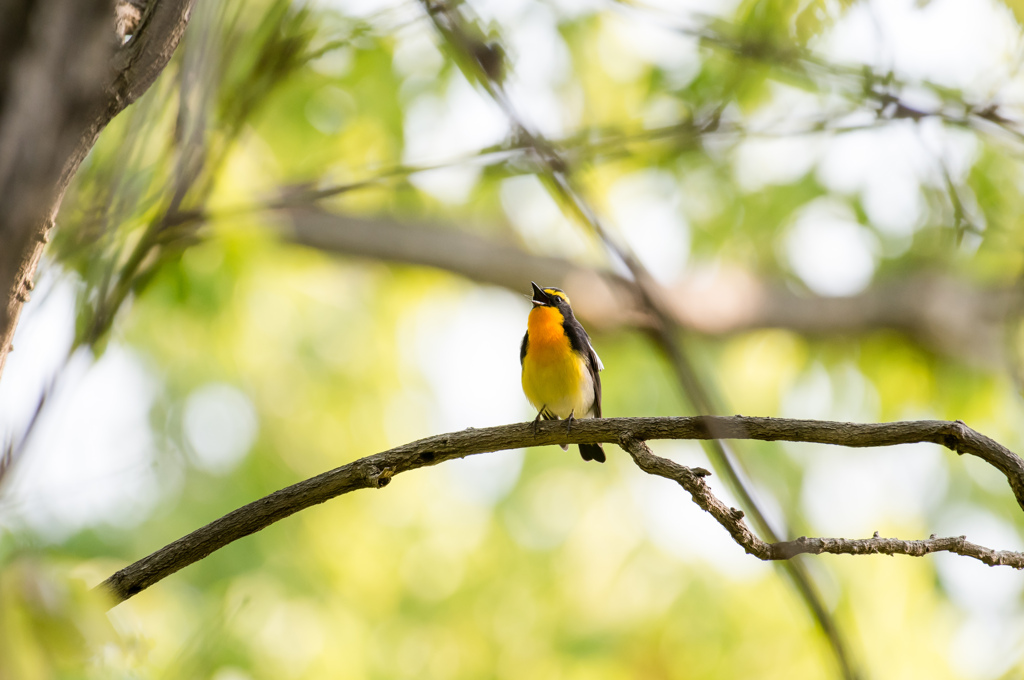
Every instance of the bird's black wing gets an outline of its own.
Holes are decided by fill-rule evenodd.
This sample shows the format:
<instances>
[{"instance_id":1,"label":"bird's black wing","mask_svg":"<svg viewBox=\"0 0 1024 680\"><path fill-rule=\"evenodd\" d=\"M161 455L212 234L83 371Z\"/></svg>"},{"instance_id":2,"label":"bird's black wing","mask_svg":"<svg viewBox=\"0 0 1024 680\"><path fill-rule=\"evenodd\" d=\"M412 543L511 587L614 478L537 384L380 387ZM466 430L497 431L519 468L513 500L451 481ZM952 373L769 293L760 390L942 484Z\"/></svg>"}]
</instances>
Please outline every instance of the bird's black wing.
<instances>
[{"instance_id":1,"label":"bird's black wing","mask_svg":"<svg viewBox=\"0 0 1024 680\"><path fill-rule=\"evenodd\" d=\"M602 388L599 373L601 364L596 352L588 342L586 357L587 367L593 380L594 398L592 413L595 418L602 418ZM591 444L579 443L578 447L583 461L592 460L602 463L607 459L601 443Z\"/></svg>"},{"instance_id":2,"label":"bird's black wing","mask_svg":"<svg viewBox=\"0 0 1024 680\"><path fill-rule=\"evenodd\" d=\"M521 367L523 363L527 353L529 341L528 336L528 330L526 334L525 332L521 345L520 354Z\"/></svg>"}]
</instances>

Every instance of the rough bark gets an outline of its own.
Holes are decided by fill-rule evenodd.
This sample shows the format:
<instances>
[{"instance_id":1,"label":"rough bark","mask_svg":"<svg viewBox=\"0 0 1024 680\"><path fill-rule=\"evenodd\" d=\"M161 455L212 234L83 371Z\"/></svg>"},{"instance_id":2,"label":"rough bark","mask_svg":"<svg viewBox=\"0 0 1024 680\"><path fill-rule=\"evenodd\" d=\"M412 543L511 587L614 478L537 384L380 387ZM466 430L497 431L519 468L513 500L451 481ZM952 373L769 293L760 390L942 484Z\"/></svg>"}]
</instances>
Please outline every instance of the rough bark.
<instances>
[{"instance_id":1,"label":"rough bark","mask_svg":"<svg viewBox=\"0 0 1024 680\"><path fill-rule=\"evenodd\" d=\"M6 294L0 306L0 376L10 351L20 313L31 292L36 271L68 185L106 124L147 90L167 64L187 26L194 0L152 0L129 42L118 47L112 0L0 0L0 245L0 290Z\"/></svg>"}]
</instances>

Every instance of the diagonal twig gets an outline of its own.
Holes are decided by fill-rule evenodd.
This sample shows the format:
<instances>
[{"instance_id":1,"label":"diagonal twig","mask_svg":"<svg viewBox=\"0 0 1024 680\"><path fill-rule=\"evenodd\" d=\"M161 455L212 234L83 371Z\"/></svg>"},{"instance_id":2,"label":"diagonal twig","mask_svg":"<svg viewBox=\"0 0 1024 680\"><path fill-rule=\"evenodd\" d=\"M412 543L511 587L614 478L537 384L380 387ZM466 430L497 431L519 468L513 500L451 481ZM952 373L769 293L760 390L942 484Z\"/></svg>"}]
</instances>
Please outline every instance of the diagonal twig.
<instances>
[{"instance_id":1,"label":"diagonal twig","mask_svg":"<svg viewBox=\"0 0 1024 680\"><path fill-rule=\"evenodd\" d=\"M449 47L466 76L479 84L505 114L515 138L532 149L536 157L538 174L558 203L594 233L610 251L626 265L632 276L636 295L656 322L647 332L669 360L686 397L697 414L709 414L719 412L681 343L669 313L652 284L653 278L640 261L625 247L612 238L581 191L577 189L570 174L568 161L560 150L537 133L518 113L504 87L503 80L507 66L504 62L504 50L498 42L487 42L480 26L459 11L463 8L450 6L443 0L420 0L438 32ZM844 677L853 680L859 675L843 635L827 608L813 580L799 561L786 562L784 567L829 642ZM730 486L748 509L755 524L772 541L778 540L773 528L740 477L736 463L723 443L715 436L704 442L704 447L717 469L721 470Z\"/></svg>"}]
</instances>

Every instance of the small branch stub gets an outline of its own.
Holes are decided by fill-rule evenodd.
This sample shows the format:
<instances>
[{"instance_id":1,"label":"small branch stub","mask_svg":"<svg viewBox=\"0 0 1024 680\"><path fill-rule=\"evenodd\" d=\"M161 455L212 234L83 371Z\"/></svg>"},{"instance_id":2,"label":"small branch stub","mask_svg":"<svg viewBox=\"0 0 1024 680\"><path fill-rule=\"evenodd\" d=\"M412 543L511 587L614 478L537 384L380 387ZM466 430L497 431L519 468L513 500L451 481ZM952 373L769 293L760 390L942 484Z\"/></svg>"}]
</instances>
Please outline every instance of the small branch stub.
<instances>
[{"instance_id":1,"label":"small branch stub","mask_svg":"<svg viewBox=\"0 0 1024 680\"><path fill-rule=\"evenodd\" d=\"M378 489L386 487L390 482L392 477L395 473L395 467L386 467L380 470L373 466L370 478L371 486Z\"/></svg>"}]
</instances>

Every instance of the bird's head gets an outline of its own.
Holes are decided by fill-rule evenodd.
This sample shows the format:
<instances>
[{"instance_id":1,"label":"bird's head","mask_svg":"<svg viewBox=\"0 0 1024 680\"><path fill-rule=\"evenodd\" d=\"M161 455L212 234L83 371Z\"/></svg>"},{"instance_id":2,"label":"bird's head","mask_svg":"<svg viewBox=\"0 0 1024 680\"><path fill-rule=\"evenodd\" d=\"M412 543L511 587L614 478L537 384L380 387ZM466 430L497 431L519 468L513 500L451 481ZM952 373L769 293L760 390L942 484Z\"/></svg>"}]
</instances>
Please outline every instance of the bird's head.
<instances>
[{"instance_id":1,"label":"bird's head","mask_svg":"<svg viewBox=\"0 0 1024 680\"><path fill-rule=\"evenodd\" d=\"M546 306L566 310L570 309L570 303L569 299L562 290L553 287L543 288L539 287L536 283L531 282L533 289L533 296L531 300L532 304L536 307L541 307Z\"/></svg>"}]
</instances>

